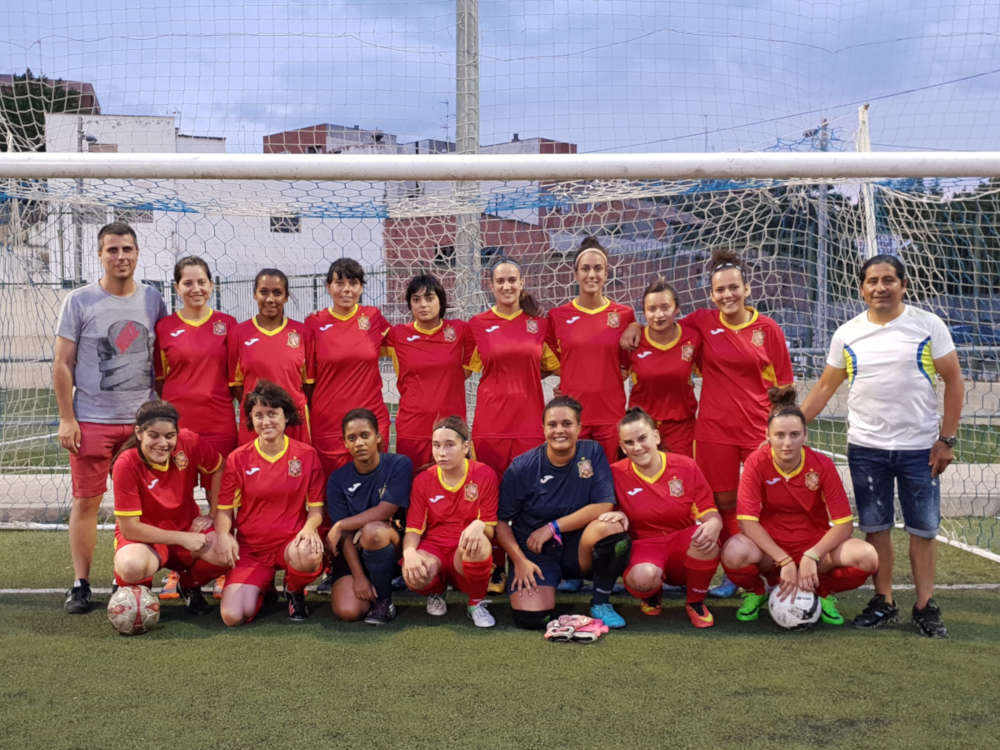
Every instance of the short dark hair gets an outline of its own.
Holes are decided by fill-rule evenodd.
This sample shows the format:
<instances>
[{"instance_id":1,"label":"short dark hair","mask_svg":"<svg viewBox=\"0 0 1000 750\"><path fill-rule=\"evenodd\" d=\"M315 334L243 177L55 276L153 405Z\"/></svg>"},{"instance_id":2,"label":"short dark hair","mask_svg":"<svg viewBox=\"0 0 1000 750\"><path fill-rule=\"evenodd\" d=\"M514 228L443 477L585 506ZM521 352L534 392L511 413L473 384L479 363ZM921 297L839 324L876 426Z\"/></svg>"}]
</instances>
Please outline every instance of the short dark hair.
<instances>
[{"instance_id":1,"label":"short dark hair","mask_svg":"<svg viewBox=\"0 0 1000 750\"><path fill-rule=\"evenodd\" d=\"M409 281L405 294L405 300L409 308L412 297L422 290L433 292L437 296L440 307L439 315L443 318L447 307L447 296L446 291L438 278L431 274L418 274Z\"/></svg>"},{"instance_id":2,"label":"short dark hair","mask_svg":"<svg viewBox=\"0 0 1000 750\"><path fill-rule=\"evenodd\" d=\"M275 268L262 268L257 274L254 280L253 290L256 291L262 278L266 276L273 276L279 278L283 284L287 295L289 291L289 284L288 279L285 273L279 269Z\"/></svg>"},{"instance_id":3,"label":"short dark hair","mask_svg":"<svg viewBox=\"0 0 1000 750\"><path fill-rule=\"evenodd\" d=\"M365 273L360 263L352 258L341 258L332 262L326 274L326 284L329 285L334 280L335 274L338 278L359 281L363 286L365 283Z\"/></svg>"},{"instance_id":4,"label":"short dark hair","mask_svg":"<svg viewBox=\"0 0 1000 750\"><path fill-rule=\"evenodd\" d=\"M376 415L370 410L365 408L356 408L347 412L342 420L342 435L346 433L347 424L354 420L362 420L367 422L373 429L376 434L380 434L378 422Z\"/></svg>"},{"instance_id":5,"label":"short dark hair","mask_svg":"<svg viewBox=\"0 0 1000 750\"><path fill-rule=\"evenodd\" d=\"M202 268L210 281L212 280L212 275L209 267L206 261L200 257L191 255L182 258L175 263L173 274L175 284L179 283L181 279L184 268L192 266L198 266Z\"/></svg>"},{"instance_id":6,"label":"short dark hair","mask_svg":"<svg viewBox=\"0 0 1000 750\"><path fill-rule=\"evenodd\" d=\"M883 263L891 265L902 283L906 281L905 267L903 263L897 256L889 254L878 254L866 260L861 267L859 273L859 282L863 283L865 279L867 271L872 265Z\"/></svg>"},{"instance_id":7,"label":"short dark hair","mask_svg":"<svg viewBox=\"0 0 1000 750\"><path fill-rule=\"evenodd\" d=\"M138 247L137 236L135 231L128 223L117 221L105 225L100 228L97 236L98 248L102 250L102 242L104 237L108 235L114 235L131 236L134 244Z\"/></svg>"},{"instance_id":8,"label":"short dark hair","mask_svg":"<svg viewBox=\"0 0 1000 750\"><path fill-rule=\"evenodd\" d=\"M662 292L668 292L676 308L678 305L678 298L675 289L666 280L661 277L657 277L647 285L642 295L643 305L647 296L651 294Z\"/></svg>"},{"instance_id":9,"label":"short dark hair","mask_svg":"<svg viewBox=\"0 0 1000 750\"><path fill-rule=\"evenodd\" d=\"M709 262L709 274L710 282L716 273L731 268L737 269L744 284L747 283L748 270L740 255L734 251L729 249L714 249Z\"/></svg>"},{"instance_id":10,"label":"short dark hair","mask_svg":"<svg viewBox=\"0 0 1000 750\"><path fill-rule=\"evenodd\" d=\"M561 407L566 407L572 410L575 414L577 421L580 422L583 408L579 401L570 396L564 395L560 395L552 398L545 405L543 411L543 420L550 409Z\"/></svg>"},{"instance_id":11,"label":"short dark hair","mask_svg":"<svg viewBox=\"0 0 1000 750\"><path fill-rule=\"evenodd\" d=\"M658 426L655 420L644 410L641 407L636 406L628 408L617 426L619 430L625 425L641 421L646 422L650 429L657 430Z\"/></svg>"},{"instance_id":12,"label":"short dark hair","mask_svg":"<svg viewBox=\"0 0 1000 750\"><path fill-rule=\"evenodd\" d=\"M792 384L784 386L772 386L767 393L768 398L772 405L768 418L768 426L773 419L784 416L797 416L805 427L806 421L804 414L797 404L797 390Z\"/></svg>"},{"instance_id":13,"label":"short dark hair","mask_svg":"<svg viewBox=\"0 0 1000 750\"><path fill-rule=\"evenodd\" d=\"M446 416L435 421L432 432L442 428L450 429L458 434L466 442L470 440L470 431L468 426L464 419L456 415Z\"/></svg>"},{"instance_id":14,"label":"short dark hair","mask_svg":"<svg viewBox=\"0 0 1000 750\"><path fill-rule=\"evenodd\" d=\"M279 386L267 380L258 380L253 390L245 397L243 406L248 424L252 424L251 413L253 408L258 405L274 408L280 408L285 415L286 426L295 426L301 424L301 419L297 408L288 392Z\"/></svg>"}]
</instances>

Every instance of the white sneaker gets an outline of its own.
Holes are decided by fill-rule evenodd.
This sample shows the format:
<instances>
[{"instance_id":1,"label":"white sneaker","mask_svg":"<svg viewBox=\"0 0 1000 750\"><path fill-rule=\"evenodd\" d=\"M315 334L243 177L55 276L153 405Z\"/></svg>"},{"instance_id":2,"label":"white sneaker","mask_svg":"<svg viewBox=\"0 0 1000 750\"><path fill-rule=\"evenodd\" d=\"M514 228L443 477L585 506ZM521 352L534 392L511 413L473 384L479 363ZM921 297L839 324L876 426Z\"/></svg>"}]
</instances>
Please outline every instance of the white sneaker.
<instances>
[{"instance_id":1,"label":"white sneaker","mask_svg":"<svg viewBox=\"0 0 1000 750\"><path fill-rule=\"evenodd\" d=\"M496 623L495 619L486 606L490 601L482 600L476 606L467 606L467 614L473 622L476 627L485 628L494 627Z\"/></svg>"},{"instance_id":2,"label":"white sneaker","mask_svg":"<svg viewBox=\"0 0 1000 750\"><path fill-rule=\"evenodd\" d=\"M426 611L428 615L439 617L447 614L447 604L443 594L432 594L427 597L426 604Z\"/></svg>"}]
</instances>

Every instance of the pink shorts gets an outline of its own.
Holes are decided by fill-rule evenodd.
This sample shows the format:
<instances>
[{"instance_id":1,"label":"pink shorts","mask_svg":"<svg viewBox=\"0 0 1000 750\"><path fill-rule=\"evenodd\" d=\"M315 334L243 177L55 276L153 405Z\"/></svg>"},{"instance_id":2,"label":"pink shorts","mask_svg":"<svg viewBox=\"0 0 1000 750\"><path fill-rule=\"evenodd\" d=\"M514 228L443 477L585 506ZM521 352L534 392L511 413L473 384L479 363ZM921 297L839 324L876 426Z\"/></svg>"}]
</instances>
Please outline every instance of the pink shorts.
<instances>
[{"instance_id":1,"label":"pink shorts","mask_svg":"<svg viewBox=\"0 0 1000 750\"><path fill-rule=\"evenodd\" d=\"M81 440L78 452L70 455L72 490L74 498L90 498L104 495L107 489L111 460L127 439L134 434L134 426L130 424L107 424L88 422L79 422Z\"/></svg>"},{"instance_id":2,"label":"pink shorts","mask_svg":"<svg viewBox=\"0 0 1000 750\"><path fill-rule=\"evenodd\" d=\"M487 465L494 470L500 479L515 457L532 449L544 442L543 437L533 438L477 437L473 435L473 441L475 452L475 459Z\"/></svg>"},{"instance_id":3,"label":"pink shorts","mask_svg":"<svg viewBox=\"0 0 1000 750\"><path fill-rule=\"evenodd\" d=\"M742 463L756 450L758 446L744 447L734 445L702 441L697 441L694 448L694 457L697 464L704 474L711 488L714 493L734 492L738 489L741 467Z\"/></svg>"},{"instance_id":4,"label":"pink shorts","mask_svg":"<svg viewBox=\"0 0 1000 750\"><path fill-rule=\"evenodd\" d=\"M418 549L432 554L441 561L441 567L436 577L423 589L414 592L421 595L439 594L444 593L449 583L464 593L470 594L471 588L465 577L456 570L454 563L455 554L458 548L457 544L447 546L433 541L423 540L418 544Z\"/></svg>"},{"instance_id":5,"label":"pink shorts","mask_svg":"<svg viewBox=\"0 0 1000 750\"><path fill-rule=\"evenodd\" d=\"M684 585L686 577L685 559L693 537L699 526L693 525L666 535L632 540L629 565L624 574L626 579L634 566L641 564L652 564L663 570L663 580L673 585Z\"/></svg>"}]
</instances>

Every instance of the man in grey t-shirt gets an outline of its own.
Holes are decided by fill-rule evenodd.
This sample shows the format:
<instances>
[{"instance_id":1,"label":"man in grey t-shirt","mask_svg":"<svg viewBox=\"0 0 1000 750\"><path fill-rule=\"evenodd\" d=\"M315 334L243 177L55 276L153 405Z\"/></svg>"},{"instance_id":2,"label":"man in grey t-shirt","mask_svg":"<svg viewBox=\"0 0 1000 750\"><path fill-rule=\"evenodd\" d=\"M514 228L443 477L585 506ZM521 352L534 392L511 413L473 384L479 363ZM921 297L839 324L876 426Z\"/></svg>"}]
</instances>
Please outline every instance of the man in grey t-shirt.
<instances>
[{"instance_id":1,"label":"man in grey t-shirt","mask_svg":"<svg viewBox=\"0 0 1000 750\"><path fill-rule=\"evenodd\" d=\"M91 593L88 579L96 542L96 529L99 506L106 490L111 458L132 433L136 411L143 403L155 397L152 362L155 324L167 311L158 290L133 280L139 254L135 231L125 223L112 223L101 228L98 234L98 255L104 270L100 280L71 292L65 299L59 316L54 349L53 384L59 412L58 441L70 454L73 500L69 523L70 549L76 578L64 604L67 612L80 615L91 609Z\"/></svg>"}]
</instances>

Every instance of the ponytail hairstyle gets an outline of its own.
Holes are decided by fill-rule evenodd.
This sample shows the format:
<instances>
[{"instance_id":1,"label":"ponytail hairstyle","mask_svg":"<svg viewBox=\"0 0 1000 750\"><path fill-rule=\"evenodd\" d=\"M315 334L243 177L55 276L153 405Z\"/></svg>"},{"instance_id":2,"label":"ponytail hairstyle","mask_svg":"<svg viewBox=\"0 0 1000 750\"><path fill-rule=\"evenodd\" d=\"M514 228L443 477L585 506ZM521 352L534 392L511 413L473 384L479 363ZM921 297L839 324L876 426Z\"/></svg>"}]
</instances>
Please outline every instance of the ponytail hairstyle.
<instances>
[{"instance_id":1,"label":"ponytail hairstyle","mask_svg":"<svg viewBox=\"0 0 1000 750\"><path fill-rule=\"evenodd\" d=\"M574 271L578 270L579 260L582 255L588 251L595 251L600 253L604 258L606 267L608 264L608 255L606 250L596 238L597 237L589 236L582 241L580 246L574 255L573 260L573 265Z\"/></svg>"},{"instance_id":2,"label":"ponytail hairstyle","mask_svg":"<svg viewBox=\"0 0 1000 750\"><path fill-rule=\"evenodd\" d=\"M198 266L203 269L210 282L212 281L212 275L209 267L206 261L200 257L192 255L181 258L175 263L173 274L174 282L178 284L181 280L183 269L190 266Z\"/></svg>"},{"instance_id":3,"label":"ponytail hairstyle","mask_svg":"<svg viewBox=\"0 0 1000 750\"><path fill-rule=\"evenodd\" d=\"M520 308L530 317L537 318L541 318L545 316L545 311L537 301L534 296L527 292L522 288L518 300ZM498 266L504 264L509 264L514 266L523 280L524 276L521 264L512 258L506 256L502 256L491 264L489 272L491 283L495 271Z\"/></svg>"},{"instance_id":4,"label":"ponytail hairstyle","mask_svg":"<svg viewBox=\"0 0 1000 750\"><path fill-rule=\"evenodd\" d=\"M179 424L179 415L175 407L168 402L160 400L152 400L141 405L137 411L134 423L135 430L142 431L156 421L166 421L172 423L176 431ZM115 454L112 459L112 467L122 453L131 448L135 447L141 459L149 466L149 461L142 453L136 431L133 432Z\"/></svg>"},{"instance_id":5,"label":"ponytail hairstyle","mask_svg":"<svg viewBox=\"0 0 1000 750\"><path fill-rule=\"evenodd\" d=\"M734 251L727 249L714 249L709 264L710 285L712 279L716 273L730 268L736 268L740 273L740 277L744 284L748 283L748 269L739 254Z\"/></svg>"},{"instance_id":6,"label":"ponytail hairstyle","mask_svg":"<svg viewBox=\"0 0 1000 750\"><path fill-rule=\"evenodd\" d=\"M797 416L805 428L806 424L805 416L797 404L797 392L794 384L784 386L773 386L767 391L768 398L772 405L768 418L768 424L777 417L788 416Z\"/></svg>"},{"instance_id":7,"label":"ponytail hairstyle","mask_svg":"<svg viewBox=\"0 0 1000 750\"><path fill-rule=\"evenodd\" d=\"M471 459L475 459L472 453L470 438L470 430L465 420L456 415L446 416L435 421L432 432L442 428L451 430L460 436L463 442L470 443L470 447L466 451L466 456Z\"/></svg>"},{"instance_id":8,"label":"ponytail hairstyle","mask_svg":"<svg viewBox=\"0 0 1000 750\"><path fill-rule=\"evenodd\" d=\"M361 420L367 422L372 429L375 435L381 439L381 435L376 415L371 410L364 408L356 408L347 412L342 420L342 436L346 434L347 425L352 421L357 420Z\"/></svg>"},{"instance_id":9,"label":"ponytail hairstyle","mask_svg":"<svg viewBox=\"0 0 1000 750\"><path fill-rule=\"evenodd\" d=\"M658 427L656 422L645 410L638 406L628 408L617 426L618 430L629 424L637 422L645 422L652 430L657 431Z\"/></svg>"}]
</instances>

